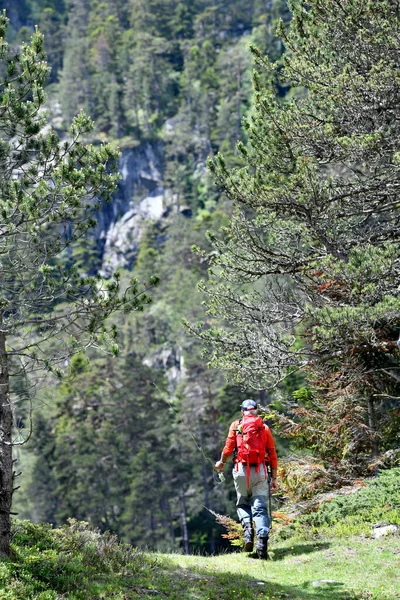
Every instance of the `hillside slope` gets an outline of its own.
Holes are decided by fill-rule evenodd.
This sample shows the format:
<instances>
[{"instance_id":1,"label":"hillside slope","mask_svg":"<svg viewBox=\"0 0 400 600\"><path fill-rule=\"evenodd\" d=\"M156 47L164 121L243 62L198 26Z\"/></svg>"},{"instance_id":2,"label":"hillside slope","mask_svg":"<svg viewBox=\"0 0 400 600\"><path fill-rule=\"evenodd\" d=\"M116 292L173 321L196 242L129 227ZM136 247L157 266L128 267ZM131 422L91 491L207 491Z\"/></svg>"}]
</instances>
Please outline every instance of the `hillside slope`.
<instances>
[{"instance_id":1,"label":"hillside slope","mask_svg":"<svg viewBox=\"0 0 400 600\"><path fill-rule=\"evenodd\" d=\"M62 528L54 529L49 525L35 525L27 521L16 522L12 558L0 563L0 600L57 600L66 598L70 600L94 600L107 599L142 600L148 598L160 598L168 600L267 600L287 598L293 600L395 600L399 598L400 566L400 512L399 491L400 469L394 469L373 480L351 497L342 497L324 504L310 517L301 518L289 530L290 538L283 540L283 531L276 527L270 547L270 561L260 561L245 553L235 552L213 556L149 553L119 542L116 537L93 530L87 524L72 520ZM379 536L377 525L390 522L398 524L391 533ZM358 534L351 527L351 521L357 522Z\"/></svg>"},{"instance_id":2,"label":"hillside slope","mask_svg":"<svg viewBox=\"0 0 400 600\"><path fill-rule=\"evenodd\" d=\"M395 600L398 596L400 553L398 536L383 539L370 539L363 537L353 537L341 541L327 538L295 544L289 541L276 544L271 552L273 560L259 561L239 552L211 557L145 553L120 544L113 538L89 530L86 525L75 522L58 530L20 521L17 525L13 557L10 561L0 563L0 599L5 600L55 600L67 598L71 600L107 599L142 600L146 598L161 598L171 600L270 600L274 599L309 600Z\"/></svg>"}]
</instances>

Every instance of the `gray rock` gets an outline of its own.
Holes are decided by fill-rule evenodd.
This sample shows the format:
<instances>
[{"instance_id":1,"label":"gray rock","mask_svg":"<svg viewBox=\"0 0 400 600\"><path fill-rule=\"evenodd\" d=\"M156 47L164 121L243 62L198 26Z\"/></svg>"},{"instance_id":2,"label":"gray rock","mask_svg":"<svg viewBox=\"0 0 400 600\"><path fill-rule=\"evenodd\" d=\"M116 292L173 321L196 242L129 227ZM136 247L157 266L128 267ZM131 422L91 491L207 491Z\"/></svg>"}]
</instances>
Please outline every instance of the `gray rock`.
<instances>
[{"instance_id":1,"label":"gray rock","mask_svg":"<svg viewBox=\"0 0 400 600\"><path fill-rule=\"evenodd\" d=\"M156 220L160 219L163 215L165 211L164 206L164 196L165 198L164 190L160 187L159 193L155 193L144 198L140 203L138 208L138 212L142 217L144 219L151 219Z\"/></svg>"},{"instance_id":2,"label":"gray rock","mask_svg":"<svg viewBox=\"0 0 400 600\"><path fill-rule=\"evenodd\" d=\"M396 533L400 528L398 525L389 524L387 525L383 525L373 527L372 536L375 540L376 539L387 536L388 535Z\"/></svg>"},{"instance_id":3,"label":"gray rock","mask_svg":"<svg viewBox=\"0 0 400 600\"><path fill-rule=\"evenodd\" d=\"M147 142L132 149L124 150L120 159L119 170L121 174L121 180L117 191L111 203L102 207L97 216L97 224L96 239L103 256L101 272L102 276L109 276L117 267L122 266L130 267L136 259L139 244L145 228L145 221L151 219L161 219L165 210L165 200L166 194L161 184L162 180L162 148L160 144L151 144Z\"/></svg>"},{"instance_id":4,"label":"gray rock","mask_svg":"<svg viewBox=\"0 0 400 600\"><path fill-rule=\"evenodd\" d=\"M163 370L168 382L169 391L173 394L176 388L185 378L187 374L187 370L184 363L184 359L182 347L178 345L174 345L170 343L166 343L163 347L152 354L143 360L143 364L150 367Z\"/></svg>"},{"instance_id":5,"label":"gray rock","mask_svg":"<svg viewBox=\"0 0 400 600\"><path fill-rule=\"evenodd\" d=\"M319 587L331 584L340 584L340 582L338 582L335 580L323 579L325 580L317 580L312 582L311 585L314 587Z\"/></svg>"},{"instance_id":6,"label":"gray rock","mask_svg":"<svg viewBox=\"0 0 400 600\"><path fill-rule=\"evenodd\" d=\"M105 239L108 231L123 215L139 204L142 200L155 192L162 185L162 148L160 144L151 144L147 142L132 149L123 150L120 160L119 167L121 179L116 193L111 203L104 205L97 215L98 224L97 231L98 237Z\"/></svg>"},{"instance_id":7,"label":"gray rock","mask_svg":"<svg viewBox=\"0 0 400 600\"><path fill-rule=\"evenodd\" d=\"M111 224L109 228L105 233L105 238L103 256L103 262L101 272L102 276L109 276L117 267L124 266L129 267L136 259L140 241L146 228L146 223L149 219L156 220L161 219L164 213L164 193L162 188L160 188L139 202L139 204L131 206L116 222Z\"/></svg>"}]
</instances>

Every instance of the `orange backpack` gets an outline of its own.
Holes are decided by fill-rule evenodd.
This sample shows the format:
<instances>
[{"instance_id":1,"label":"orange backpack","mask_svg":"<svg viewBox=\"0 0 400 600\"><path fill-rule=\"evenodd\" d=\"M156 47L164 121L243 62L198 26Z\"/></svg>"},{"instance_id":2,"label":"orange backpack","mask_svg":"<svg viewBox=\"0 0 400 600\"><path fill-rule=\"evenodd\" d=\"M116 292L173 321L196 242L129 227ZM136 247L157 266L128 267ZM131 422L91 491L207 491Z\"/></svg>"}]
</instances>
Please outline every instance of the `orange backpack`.
<instances>
[{"instance_id":1,"label":"orange backpack","mask_svg":"<svg viewBox=\"0 0 400 600\"><path fill-rule=\"evenodd\" d=\"M250 487L250 465L256 465L256 472L260 472L260 465L264 464L265 477L267 472L266 467L266 445L267 439L265 427L261 417L249 414L250 415L244 415L239 424L236 437L237 451L235 462L238 470L238 463L246 463L246 485L249 490Z\"/></svg>"}]
</instances>

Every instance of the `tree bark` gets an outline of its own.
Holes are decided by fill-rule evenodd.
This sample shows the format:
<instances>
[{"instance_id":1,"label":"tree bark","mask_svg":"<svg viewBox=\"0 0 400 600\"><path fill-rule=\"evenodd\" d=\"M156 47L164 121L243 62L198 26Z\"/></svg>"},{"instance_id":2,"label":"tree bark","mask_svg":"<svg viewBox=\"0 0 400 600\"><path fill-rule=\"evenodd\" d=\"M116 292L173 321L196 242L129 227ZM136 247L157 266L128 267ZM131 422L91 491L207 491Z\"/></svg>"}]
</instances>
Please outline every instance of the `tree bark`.
<instances>
[{"instance_id":1,"label":"tree bark","mask_svg":"<svg viewBox=\"0 0 400 600\"><path fill-rule=\"evenodd\" d=\"M9 381L8 358L6 350L6 337L4 332L0 331L0 557L8 556L10 553L10 542L11 520L10 516L12 499L13 485L12 439L12 433L13 417L9 393ZM1 318L0 321L0 330L2 323Z\"/></svg>"},{"instance_id":2,"label":"tree bark","mask_svg":"<svg viewBox=\"0 0 400 600\"><path fill-rule=\"evenodd\" d=\"M204 496L204 503L205 507L210 508L210 503L209 499L210 495L210 491L208 483L208 476L207 467L204 456L203 452L201 451L200 456L202 471L202 477ZM201 449L204 445L204 441L201 426L199 418L197 422L198 428L198 437Z\"/></svg>"},{"instance_id":3,"label":"tree bark","mask_svg":"<svg viewBox=\"0 0 400 600\"><path fill-rule=\"evenodd\" d=\"M369 397L368 402L368 414L369 428L373 437L372 444L372 458L375 459L377 458L379 452L377 436L376 427L376 418L374 400L372 397Z\"/></svg>"},{"instance_id":4,"label":"tree bark","mask_svg":"<svg viewBox=\"0 0 400 600\"><path fill-rule=\"evenodd\" d=\"M176 543L174 527L173 517L171 513L171 509L169 500L167 495L163 494L160 500L160 505L161 513L166 515L162 520L162 523L165 530L169 530L172 544L172 547L175 548L175 543Z\"/></svg>"},{"instance_id":5,"label":"tree bark","mask_svg":"<svg viewBox=\"0 0 400 600\"><path fill-rule=\"evenodd\" d=\"M182 535L183 549L184 547L185 554L189 555L190 551L188 531L187 524L187 515L185 498L184 491L183 483L180 477L179 479L180 485L179 495L180 503L181 529Z\"/></svg>"}]
</instances>

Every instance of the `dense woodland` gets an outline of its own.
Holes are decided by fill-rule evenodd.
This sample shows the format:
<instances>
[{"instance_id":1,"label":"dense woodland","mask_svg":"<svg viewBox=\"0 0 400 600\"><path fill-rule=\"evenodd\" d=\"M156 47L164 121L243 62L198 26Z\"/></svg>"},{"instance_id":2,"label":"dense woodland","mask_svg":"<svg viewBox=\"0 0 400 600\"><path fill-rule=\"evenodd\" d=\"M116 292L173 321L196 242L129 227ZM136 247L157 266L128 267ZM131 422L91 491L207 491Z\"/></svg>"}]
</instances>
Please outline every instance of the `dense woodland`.
<instances>
[{"instance_id":1,"label":"dense woodland","mask_svg":"<svg viewBox=\"0 0 400 600\"><path fill-rule=\"evenodd\" d=\"M395 196L398 178L396 109L388 101L399 96L395 59L383 70L383 57L400 52L397 41L398 9L390 13L395 32L383 43L377 33L388 33L388 9L364 11L359 2L347 2L347 28L339 35L336 12L324 3L312 13L303 2L293 2L292 15L284 1L169 0L63 1L4 1L10 23L7 40L15 50L29 41L36 24L45 37L45 47L51 70L46 83L48 116L60 136L65 136L72 119L81 109L95 121L95 129L85 134L88 141L120 149L121 181L111 203L97 213L97 223L59 256L63 270L75 265L86 275L107 277L117 267L122 288L134 277L160 283L148 292L153 300L112 316L118 348L80 350L63 365L64 378L46 375L13 378L15 440L26 439L33 418L33 433L26 445L14 447L22 487L15 492L13 509L22 517L59 524L73 517L117 534L134 545L160 549L213 552L225 545L211 512L234 515L234 496L229 473L225 485L214 481L212 465L219 455L230 421L237 416L242 399L252 396L260 401L275 432L280 456L290 459L282 470L281 496L300 498L398 464L399 386L397 340L399 336L397 224L398 212ZM157 217L128 220L145 198L155 202L162 195L162 208ZM139 176L129 181L129 157L142 165ZM113 254L112 241L119 232L125 236L119 254ZM357 52L340 53L358 39ZM381 68L383 84L373 75Z\"/></svg>"},{"instance_id":2,"label":"dense woodland","mask_svg":"<svg viewBox=\"0 0 400 600\"><path fill-rule=\"evenodd\" d=\"M142 282L157 274L161 283L152 293L154 303L141 314L117 317L120 357L90 351L87 357L78 354L72 361L73 376L59 384L50 380L36 392L16 390L16 420L22 440L29 426L29 402L34 404L34 431L31 442L16 451L22 464L21 489L14 494L14 508L21 516L60 524L72 516L117 533L131 543L157 548L213 550L224 545L220 529L206 508L234 515L233 486L214 484L212 466L220 450L231 418L236 417L242 399L256 392L228 384L222 373L208 368L201 354L202 344L183 328L182 317L194 321L204 318L203 296L195 289L199 280L207 277L207 263L191 251L194 244L207 248L206 230L226 224L230 211L204 164L209 154L224 150L233 164L237 162L236 141L242 136L241 121L250 107L252 60L247 46L250 40L279 56L284 46L274 35L277 18L290 15L283 2L242 4L238 2L76 2L11 3L5 5L10 22L9 41L17 46L29 41L36 23L43 34L51 71L46 88L49 114L61 136L81 108L96 121L91 141L110 141L124 150L135 149L138 156L153 147L161 177L154 185L162 186L168 207L163 218L143 223L140 232L141 241L133 258L128 249L120 264L123 281L135 274ZM89 232L63 260L76 263L86 273L101 269L107 249L99 240L100 225L91 237ZM137 185L128 201L138 204L150 190ZM123 205L111 220L117 221L126 209ZM99 224L109 217L98 216Z\"/></svg>"}]
</instances>

